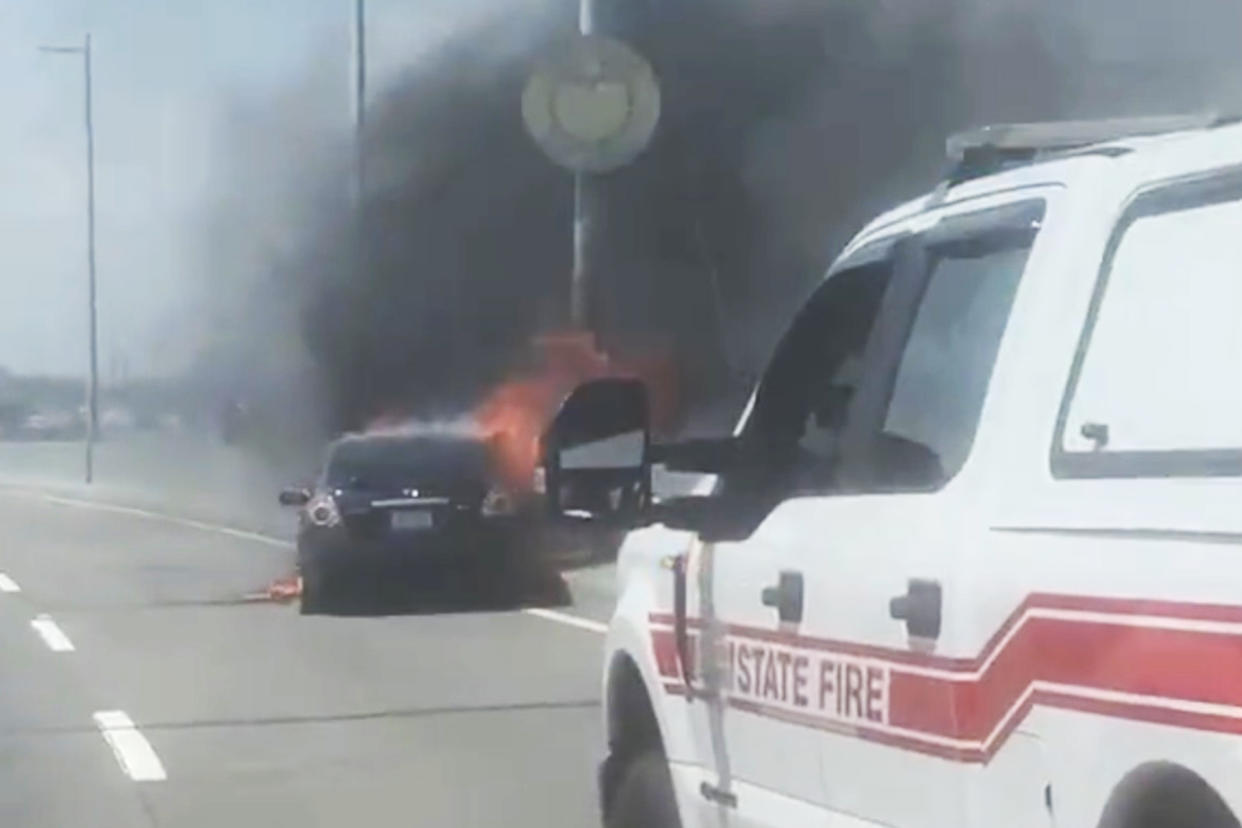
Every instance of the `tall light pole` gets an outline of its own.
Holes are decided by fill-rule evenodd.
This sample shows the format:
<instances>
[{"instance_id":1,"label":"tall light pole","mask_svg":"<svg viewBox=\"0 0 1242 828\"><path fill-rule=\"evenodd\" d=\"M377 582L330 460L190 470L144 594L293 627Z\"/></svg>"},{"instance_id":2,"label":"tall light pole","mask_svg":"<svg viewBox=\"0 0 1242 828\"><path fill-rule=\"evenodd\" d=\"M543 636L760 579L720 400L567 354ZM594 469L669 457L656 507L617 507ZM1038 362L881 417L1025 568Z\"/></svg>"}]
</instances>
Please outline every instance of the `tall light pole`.
<instances>
[{"instance_id":1,"label":"tall light pole","mask_svg":"<svg viewBox=\"0 0 1242 828\"><path fill-rule=\"evenodd\" d=\"M91 37L87 32L82 46L42 46L39 50L48 53L82 55L84 71L84 119L86 138L86 162L87 184L86 192L89 334L89 376L87 390L87 423L85 443L85 483L90 484L93 480L93 449L97 434L98 412L98 372L95 237L94 146L93 127Z\"/></svg>"},{"instance_id":2,"label":"tall light pole","mask_svg":"<svg viewBox=\"0 0 1242 828\"><path fill-rule=\"evenodd\" d=\"M621 168L633 160L650 142L659 118L660 98L658 81L649 63L625 43L597 34L599 6L595 0L578 0L578 35L548 51L529 78L522 94L522 116L526 130L551 161L573 173L572 269L570 291L570 323L577 329L590 329L591 262L601 200L600 188L592 177Z\"/></svg>"},{"instance_id":3,"label":"tall light pole","mask_svg":"<svg viewBox=\"0 0 1242 828\"><path fill-rule=\"evenodd\" d=\"M355 0L354 17L354 71L354 149L352 184L353 198L351 259L357 278L362 278L369 268L366 233L366 175L364 134L366 98L366 17L365 0Z\"/></svg>"},{"instance_id":4,"label":"tall light pole","mask_svg":"<svg viewBox=\"0 0 1242 828\"><path fill-rule=\"evenodd\" d=\"M592 227L591 193L587 191L590 186L587 176L582 170L575 170L573 177L573 253L570 298L570 326L579 330L586 330L589 326L589 251ZM579 0L579 35L586 36L594 34L594 0Z\"/></svg>"},{"instance_id":5,"label":"tall light pole","mask_svg":"<svg viewBox=\"0 0 1242 828\"><path fill-rule=\"evenodd\" d=\"M364 190L364 161L363 134L365 122L366 70L366 19L365 0L356 0L354 25L355 43L355 98L354 102L355 158L354 172L356 197L360 212Z\"/></svg>"}]
</instances>

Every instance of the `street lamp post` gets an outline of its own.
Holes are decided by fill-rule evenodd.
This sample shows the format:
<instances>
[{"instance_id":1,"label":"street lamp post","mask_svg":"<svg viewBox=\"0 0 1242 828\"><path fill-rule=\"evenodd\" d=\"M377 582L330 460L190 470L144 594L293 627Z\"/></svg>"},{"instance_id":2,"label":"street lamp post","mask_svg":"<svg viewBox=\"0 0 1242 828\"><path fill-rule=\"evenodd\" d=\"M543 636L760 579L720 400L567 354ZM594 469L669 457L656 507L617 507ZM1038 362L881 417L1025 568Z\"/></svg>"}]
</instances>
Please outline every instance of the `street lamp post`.
<instances>
[{"instance_id":1,"label":"street lamp post","mask_svg":"<svg viewBox=\"0 0 1242 828\"><path fill-rule=\"evenodd\" d=\"M590 329L592 257L602 198L593 176L621 168L633 160L650 142L659 118L660 98L658 82L649 63L626 44L597 34L599 8L594 0L578 0L578 35L545 56L528 80L522 95L522 117L528 133L553 162L573 173L572 269L570 291L570 320L573 328Z\"/></svg>"},{"instance_id":2,"label":"street lamp post","mask_svg":"<svg viewBox=\"0 0 1242 828\"><path fill-rule=\"evenodd\" d=\"M361 205L364 192L364 161L363 134L365 122L366 70L366 44L365 25L366 21L365 0L356 0L354 28L355 32L355 99L354 103L355 159L354 175L357 204Z\"/></svg>"},{"instance_id":3,"label":"street lamp post","mask_svg":"<svg viewBox=\"0 0 1242 828\"><path fill-rule=\"evenodd\" d=\"M42 46L39 50L48 53L82 55L84 71L84 85L87 189L86 193L89 331L89 377L87 391L87 423L85 443L85 483L90 484L93 480L93 449L97 434L98 412L98 375L95 236L94 141L93 132L92 83L91 35L87 33L82 46Z\"/></svg>"},{"instance_id":4,"label":"street lamp post","mask_svg":"<svg viewBox=\"0 0 1242 828\"><path fill-rule=\"evenodd\" d=\"M587 191L591 184L583 170L576 170L573 177L573 253L570 296L570 317L571 327L585 331L589 326L589 251L591 240L592 223L591 196L595 194ZM579 34L585 36L594 34L594 0L579 0Z\"/></svg>"}]
</instances>

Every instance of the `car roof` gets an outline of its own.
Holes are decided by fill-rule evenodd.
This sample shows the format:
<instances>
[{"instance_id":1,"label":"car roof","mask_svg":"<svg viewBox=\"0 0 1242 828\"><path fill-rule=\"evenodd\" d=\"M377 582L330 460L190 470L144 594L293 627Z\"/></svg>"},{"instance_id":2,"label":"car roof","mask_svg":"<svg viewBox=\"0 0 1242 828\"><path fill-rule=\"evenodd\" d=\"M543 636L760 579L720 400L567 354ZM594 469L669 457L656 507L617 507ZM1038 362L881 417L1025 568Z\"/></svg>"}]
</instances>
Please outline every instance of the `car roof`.
<instances>
[{"instance_id":1,"label":"car roof","mask_svg":"<svg viewBox=\"0 0 1242 828\"><path fill-rule=\"evenodd\" d=\"M476 432L441 430L429 431L411 431L383 432L371 434L346 434L333 441L328 448L332 450L351 448L357 448L368 451L385 449L398 450L404 448L419 448L431 445L461 445L480 446L485 444L485 439Z\"/></svg>"}]
</instances>

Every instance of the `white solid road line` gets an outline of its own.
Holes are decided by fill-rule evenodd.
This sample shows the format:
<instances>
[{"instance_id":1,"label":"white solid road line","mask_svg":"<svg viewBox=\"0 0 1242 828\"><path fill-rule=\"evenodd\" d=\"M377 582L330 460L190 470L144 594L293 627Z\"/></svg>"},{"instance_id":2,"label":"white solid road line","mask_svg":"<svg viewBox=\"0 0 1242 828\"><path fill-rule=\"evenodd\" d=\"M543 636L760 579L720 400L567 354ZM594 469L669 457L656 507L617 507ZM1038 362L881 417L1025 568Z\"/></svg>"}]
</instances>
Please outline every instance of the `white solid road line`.
<instances>
[{"instance_id":1,"label":"white solid road line","mask_svg":"<svg viewBox=\"0 0 1242 828\"><path fill-rule=\"evenodd\" d=\"M134 781L161 781L167 778L165 769L150 743L138 730L135 724L124 711L100 711L93 714L93 718L103 737L110 747L125 774Z\"/></svg>"},{"instance_id":2,"label":"white solid road line","mask_svg":"<svg viewBox=\"0 0 1242 828\"><path fill-rule=\"evenodd\" d=\"M607 624L577 616L541 608L528 608L523 610L524 613L550 621L601 634L606 633L608 628Z\"/></svg>"},{"instance_id":3,"label":"white solid road line","mask_svg":"<svg viewBox=\"0 0 1242 828\"><path fill-rule=\"evenodd\" d=\"M294 543L257 533L221 526L131 507L45 494L43 498L48 502L80 508L122 514L160 521L208 532L212 532L283 548L294 548ZM550 621L600 634L607 633L608 624L557 611L539 608L529 608L522 611L530 615Z\"/></svg>"},{"instance_id":4,"label":"white solid road line","mask_svg":"<svg viewBox=\"0 0 1242 828\"><path fill-rule=\"evenodd\" d=\"M44 501L56 504L138 517L243 539L281 548L294 548L294 543L254 532L202 522L137 508L107 503L43 494Z\"/></svg>"},{"instance_id":5,"label":"white solid road line","mask_svg":"<svg viewBox=\"0 0 1242 828\"><path fill-rule=\"evenodd\" d=\"M67 652L74 651L75 647L67 636L47 614L41 614L30 622L31 627L39 634L50 649L55 652Z\"/></svg>"},{"instance_id":6,"label":"white solid road line","mask_svg":"<svg viewBox=\"0 0 1242 828\"><path fill-rule=\"evenodd\" d=\"M21 591L19 586L11 577L0 571L0 592L9 593L17 593Z\"/></svg>"}]
</instances>

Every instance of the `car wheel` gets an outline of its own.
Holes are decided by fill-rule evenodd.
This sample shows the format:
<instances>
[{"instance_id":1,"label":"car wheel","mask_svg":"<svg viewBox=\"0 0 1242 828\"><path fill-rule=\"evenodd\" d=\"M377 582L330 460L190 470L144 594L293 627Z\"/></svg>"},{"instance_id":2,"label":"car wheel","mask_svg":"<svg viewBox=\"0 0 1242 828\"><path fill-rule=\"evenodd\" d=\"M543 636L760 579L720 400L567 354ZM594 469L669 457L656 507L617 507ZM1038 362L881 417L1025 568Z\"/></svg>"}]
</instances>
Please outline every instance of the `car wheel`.
<instances>
[{"instance_id":1,"label":"car wheel","mask_svg":"<svg viewBox=\"0 0 1242 828\"><path fill-rule=\"evenodd\" d=\"M301 594L300 611L302 615L324 613L330 610L336 593L339 588L329 567L320 562L303 562L300 567L301 585Z\"/></svg>"},{"instance_id":2,"label":"car wheel","mask_svg":"<svg viewBox=\"0 0 1242 828\"><path fill-rule=\"evenodd\" d=\"M671 777L666 759L660 752L652 750L633 758L623 769L619 783L604 817L605 828L681 828Z\"/></svg>"}]
</instances>

